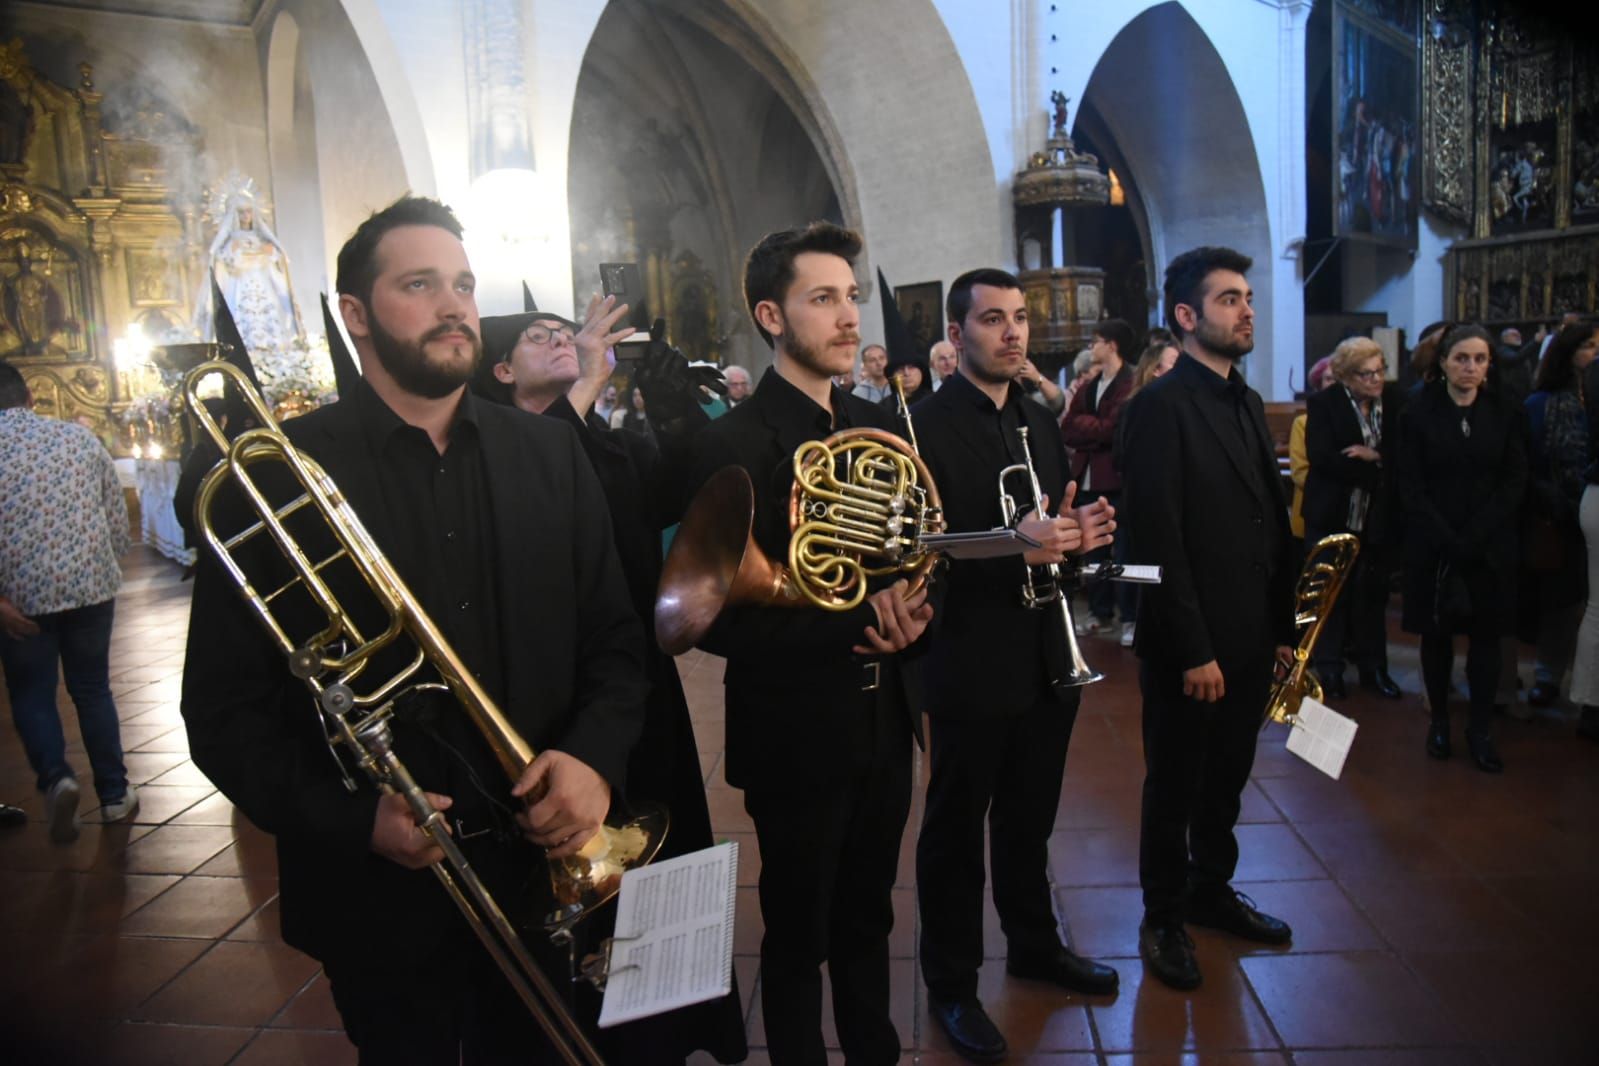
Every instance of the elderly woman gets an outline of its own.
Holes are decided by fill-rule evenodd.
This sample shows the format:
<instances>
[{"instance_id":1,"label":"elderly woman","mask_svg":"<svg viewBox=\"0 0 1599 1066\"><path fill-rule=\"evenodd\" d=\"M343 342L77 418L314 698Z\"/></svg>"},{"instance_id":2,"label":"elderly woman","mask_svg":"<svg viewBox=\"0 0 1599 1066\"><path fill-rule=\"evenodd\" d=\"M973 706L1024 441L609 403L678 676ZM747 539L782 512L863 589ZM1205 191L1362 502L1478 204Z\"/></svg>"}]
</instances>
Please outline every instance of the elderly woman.
<instances>
[{"instance_id":1,"label":"elderly woman","mask_svg":"<svg viewBox=\"0 0 1599 1066\"><path fill-rule=\"evenodd\" d=\"M1522 414L1497 392L1485 388L1491 361L1490 335L1480 326L1465 324L1454 327L1439 345L1441 378L1427 383L1407 405L1400 422L1399 485L1406 515L1403 625L1407 631L1420 634L1422 674L1433 716L1425 747L1429 755L1442 760L1451 754L1448 702L1456 633L1469 635L1467 665L1471 708L1465 737L1473 760L1486 773L1504 769L1491 733L1499 664L1498 641L1513 612L1517 555L1516 521L1527 474Z\"/></svg>"},{"instance_id":2,"label":"elderly woman","mask_svg":"<svg viewBox=\"0 0 1599 1066\"><path fill-rule=\"evenodd\" d=\"M1338 344L1327 368L1332 384L1307 398L1306 453L1308 463L1303 502L1306 548L1327 535L1348 532L1360 537L1361 549L1343 592L1325 624L1315 652L1314 667L1329 698L1345 697L1343 656L1346 630L1352 639L1361 686L1395 700L1402 694L1387 670L1386 612L1390 567L1392 486L1396 472L1397 422L1400 404L1386 387L1386 359L1379 345L1366 337L1352 337Z\"/></svg>"}]
</instances>

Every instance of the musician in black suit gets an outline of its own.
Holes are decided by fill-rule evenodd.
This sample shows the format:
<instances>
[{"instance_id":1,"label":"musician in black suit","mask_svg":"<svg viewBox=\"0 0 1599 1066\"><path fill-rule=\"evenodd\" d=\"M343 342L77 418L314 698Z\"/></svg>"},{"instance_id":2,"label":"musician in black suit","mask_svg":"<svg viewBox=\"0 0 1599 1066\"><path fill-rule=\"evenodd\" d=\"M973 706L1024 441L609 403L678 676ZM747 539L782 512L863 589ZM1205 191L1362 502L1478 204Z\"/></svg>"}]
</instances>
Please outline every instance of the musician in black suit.
<instances>
[{"instance_id":1,"label":"musician in black suit","mask_svg":"<svg viewBox=\"0 0 1599 1066\"><path fill-rule=\"evenodd\" d=\"M1353 637L1360 685L1395 700L1403 694L1387 671L1386 613L1392 552L1395 544L1393 492L1397 474L1398 419L1402 401L1398 388L1385 387L1386 359L1380 347L1367 337L1352 337L1338 344L1328 368L1336 383L1312 395L1307 402L1306 445L1309 465L1304 492L1305 541L1308 547L1327 535L1348 532L1360 537L1360 550L1345 586L1317 641L1314 668L1328 698L1343 698L1347 693L1343 681L1345 632Z\"/></svg>"},{"instance_id":2,"label":"musician in black suit","mask_svg":"<svg viewBox=\"0 0 1599 1066\"><path fill-rule=\"evenodd\" d=\"M901 1043L890 1016L888 946L898 849L910 805L911 743L919 735L918 708L898 655L920 637L932 613L922 592L907 600L903 581L875 591L854 609L838 612L800 606L743 605L725 609L700 645L726 658L726 779L743 791L762 854L759 892L765 929L761 950L762 1007L772 1063L820 1066L827 1060L821 1021L822 963L828 964L839 1043L852 1064L897 1062ZM787 562L792 458L800 445L848 427L894 428L888 411L835 387L831 379L852 367L859 341L858 291L852 265L862 246L856 233L822 222L765 236L748 255L744 283L746 300L759 333L774 347L774 362L748 400L714 421L695 438L702 479L731 464L744 468L755 486L755 542L769 558Z\"/></svg>"},{"instance_id":3,"label":"musician in black suit","mask_svg":"<svg viewBox=\"0 0 1599 1066\"><path fill-rule=\"evenodd\" d=\"M932 774L916 853L922 966L932 1015L962 1054L977 1062L999 1061L1007 1044L976 995L983 956L984 826L990 829L994 900L1006 938L1007 972L1089 994L1113 994L1119 982L1115 969L1081 958L1063 945L1053 908L1048 871L1048 839L1053 829L1069 742L1083 689L1074 685L1060 607L1028 609L1021 598L1030 565L1042 566L1111 542L1112 507L1103 501L1076 512L1062 439L1048 409L1027 399L1016 379L1025 363L1029 330L1024 296L1017 278L996 268L966 272L953 282L948 298L949 337L959 352L959 370L912 412L921 451L937 485L950 530L985 530L1003 523L998 487L1002 469L1025 461L1019 431L1024 427L1047 505L1061 509L1058 517L1035 513L1028 477L1011 475L1005 486L1027 512L1019 528L1043 546L1023 556L952 562L934 592L937 616L923 662Z\"/></svg>"},{"instance_id":4,"label":"musician in black suit","mask_svg":"<svg viewBox=\"0 0 1599 1066\"><path fill-rule=\"evenodd\" d=\"M1201 977L1184 921L1268 943L1287 943L1292 934L1286 923L1259 912L1230 886L1239 851L1233 831L1250 771L1276 659L1291 655L1293 573L1287 512L1260 397L1247 386L1236 364L1254 348L1252 292L1245 276L1252 260L1228 248L1202 247L1179 255L1167 268L1163 293L1169 324L1181 339L1183 354L1170 372L1138 391L1124 416L1124 503L1132 539L1130 557L1163 567L1162 584L1144 588L1137 632L1146 770L1141 824L1140 875L1144 905L1139 951L1156 977L1175 988L1197 988Z\"/></svg>"},{"instance_id":5,"label":"musician in black suit","mask_svg":"<svg viewBox=\"0 0 1599 1066\"><path fill-rule=\"evenodd\" d=\"M534 921L552 905L545 859L522 835L559 856L572 854L592 836L621 792L629 754L640 730L645 692L642 637L617 558L601 489L571 428L476 399L464 387L480 354L473 279L453 214L437 201L406 197L365 221L341 250L337 267L341 310L365 374L352 396L285 424L293 443L321 464L462 660L538 755L513 785L456 702L428 691L400 701L393 726L395 749L447 817L469 859L516 921ZM548 1043L426 866L439 859L401 796L381 794L357 771L349 787L324 742L323 724L310 698L210 552L203 550L196 577L182 701L194 761L247 817L277 838L283 939L322 962L341 1018L364 1063L445 1063L546 1060ZM372 603L348 567L325 571L341 603ZM387 677L411 652L396 645L372 661L364 680ZM245 563L275 583L265 544ZM290 596L284 606L291 632L311 632ZM306 534L313 559L326 554L326 535ZM245 519L222 515L224 536ZM529 947L547 953L549 943L535 933ZM564 959L551 979L565 982Z\"/></svg>"},{"instance_id":6,"label":"musician in black suit","mask_svg":"<svg viewBox=\"0 0 1599 1066\"><path fill-rule=\"evenodd\" d=\"M633 363L633 377L645 394L655 433L594 428L585 418L615 367L612 345L633 333L629 325L613 330L629 308L610 297L591 300L582 325L543 310L482 318L484 356L472 385L481 396L571 425L602 487L611 516L613 534L633 605L641 618L652 618L662 563L662 531L681 518L694 434L710 421L699 401L701 385L724 387L715 368L691 368L682 353L665 342L660 320L641 359ZM646 670L650 686L642 735L629 760L626 789L630 803L659 802L671 812L671 827L658 861L713 846L714 842L693 726L674 659L659 649L652 626L645 626ZM595 1040L608 1060L641 1065L679 1063L702 1047L724 1062L742 1061L748 1053L737 987L724 997L604 1030ZM599 938L614 932L614 908L584 925L585 944L597 951ZM583 1006L597 1017L599 997L584 995Z\"/></svg>"}]
</instances>

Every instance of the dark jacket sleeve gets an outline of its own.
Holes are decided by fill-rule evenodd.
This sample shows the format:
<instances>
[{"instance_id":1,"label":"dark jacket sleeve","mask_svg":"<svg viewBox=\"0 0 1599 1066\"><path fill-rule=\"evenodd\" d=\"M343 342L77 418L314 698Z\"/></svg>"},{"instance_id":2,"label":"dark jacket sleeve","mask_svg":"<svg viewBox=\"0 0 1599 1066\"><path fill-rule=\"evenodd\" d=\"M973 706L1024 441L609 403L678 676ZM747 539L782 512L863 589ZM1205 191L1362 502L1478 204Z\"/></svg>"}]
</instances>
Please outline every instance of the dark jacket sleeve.
<instances>
[{"instance_id":1,"label":"dark jacket sleeve","mask_svg":"<svg viewBox=\"0 0 1599 1066\"><path fill-rule=\"evenodd\" d=\"M1306 442L1307 456L1312 477L1324 477L1346 489L1359 487L1370 491L1380 487L1381 471L1378 463L1352 458L1343 453L1343 448L1363 442L1359 439L1343 439L1338 435L1333 403L1348 403L1339 386L1337 394L1327 390L1313 398L1307 405Z\"/></svg>"},{"instance_id":2,"label":"dark jacket sleeve","mask_svg":"<svg viewBox=\"0 0 1599 1066\"><path fill-rule=\"evenodd\" d=\"M647 688L642 627L634 611L614 543L610 517L600 484L578 442L573 438L570 457L573 492L572 508L574 580L577 636L572 710L555 747L582 760L606 779L617 792L625 781L628 756L642 731Z\"/></svg>"},{"instance_id":3,"label":"dark jacket sleeve","mask_svg":"<svg viewBox=\"0 0 1599 1066\"><path fill-rule=\"evenodd\" d=\"M1123 503L1131 533L1130 556L1144 563L1162 566L1162 582L1156 594L1169 621L1168 631L1175 646L1170 649L1171 659L1187 670L1217 659L1204 618L1185 546L1181 521L1185 463L1177 413L1172 411L1167 388L1141 390L1126 413Z\"/></svg>"},{"instance_id":4,"label":"dark jacket sleeve","mask_svg":"<svg viewBox=\"0 0 1599 1066\"><path fill-rule=\"evenodd\" d=\"M181 700L193 761L252 822L270 834L345 853L359 853L368 850L378 796L370 787L350 794L324 739L322 719L309 691L288 673L285 655L269 639L261 623L247 607L235 584L208 549L202 546L197 563ZM251 573L282 572L268 563L268 553L245 549Z\"/></svg>"}]
</instances>

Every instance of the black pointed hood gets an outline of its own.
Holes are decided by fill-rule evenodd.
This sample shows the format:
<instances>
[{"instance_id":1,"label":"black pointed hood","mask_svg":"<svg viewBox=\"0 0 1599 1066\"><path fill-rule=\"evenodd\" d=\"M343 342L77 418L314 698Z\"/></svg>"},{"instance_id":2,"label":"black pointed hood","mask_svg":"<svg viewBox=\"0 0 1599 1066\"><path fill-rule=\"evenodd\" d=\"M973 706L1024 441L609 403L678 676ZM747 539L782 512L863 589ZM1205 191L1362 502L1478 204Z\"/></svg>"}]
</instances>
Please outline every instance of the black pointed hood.
<instances>
[{"instance_id":1,"label":"black pointed hood","mask_svg":"<svg viewBox=\"0 0 1599 1066\"><path fill-rule=\"evenodd\" d=\"M524 307L524 312L533 312L538 310L536 302L525 279L522 283L522 287Z\"/></svg>"},{"instance_id":2,"label":"black pointed hood","mask_svg":"<svg viewBox=\"0 0 1599 1066\"><path fill-rule=\"evenodd\" d=\"M327 294L323 292L320 296L328 349L335 380L335 388L342 400L353 396L355 387L362 378L353 356L346 345L330 306Z\"/></svg>"},{"instance_id":3,"label":"black pointed hood","mask_svg":"<svg viewBox=\"0 0 1599 1066\"><path fill-rule=\"evenodd\" d=\"M493 368L508 357L523 332L532 324L540 321L557 323L577 332L579 325L558 314L533 310L514 314L481 317L480 324L482 355L472 381L472 387L481 396L502 403L511 403L510 387L495 377Z\"/></svg>"},{"instance_id":4,"label":"black pointed hood","mask_svg":"<svg viewBox=\"0 0 1599 1066\"><path fill-rule=\"evenodd\" d=\"M221 358L242 370L255 389L270 406L229 306L213 275L212 280L213 319L216 341L222 347ZM228 388L224 392L229 427L234 435L256 423L249 408L235 390Z\"/></svg>"}]
</instances>

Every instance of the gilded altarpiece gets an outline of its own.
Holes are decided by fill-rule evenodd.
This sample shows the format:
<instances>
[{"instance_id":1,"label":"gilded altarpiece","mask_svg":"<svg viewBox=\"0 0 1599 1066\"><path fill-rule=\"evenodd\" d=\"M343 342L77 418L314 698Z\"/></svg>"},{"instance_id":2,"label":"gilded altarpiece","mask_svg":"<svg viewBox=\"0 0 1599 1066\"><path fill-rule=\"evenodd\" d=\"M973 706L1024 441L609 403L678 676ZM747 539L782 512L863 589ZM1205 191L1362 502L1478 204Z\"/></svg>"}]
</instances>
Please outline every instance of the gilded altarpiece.
<instances>
[{"instance_id":1,"label":"gilded altarpiece","mask_svg":"<svg viewBox=\"0 0 1599 1066\"><path fill-rule=\"evenodd\" d=\"M1459 0L1427 0L1423 32L1424 106L1422 196L1428 210L1471 228L1471 238L1455 243L1447 257L1450 300L1445 312L1455 319L1522 325L1552 321L1565 312L1599 309L1599 48L1566 27L1517 9L1515 4Z\"/></svg>"},{"instance_id":2,"label":"gilded altarpiece","mask_svg":"<svg viewBox=\"0 0 1599 1066\"><path fill-rule=\"evenodd\" d=\"M153 343L174 338L189 324L200 256L194 208L175 208L169 175L194 173L199 137L184 120L153 105L122 111L114 124L102 122L102 94L95 86L89 64L79 65L76 86L58 85L31 68L21 39L0 46L0 357L21 370L40 413L78 421L92 428L116 455L128 455L132 442L125 417L134 388L114 360L114 340L137 330Z\"/></svg>"}]
</instances>

